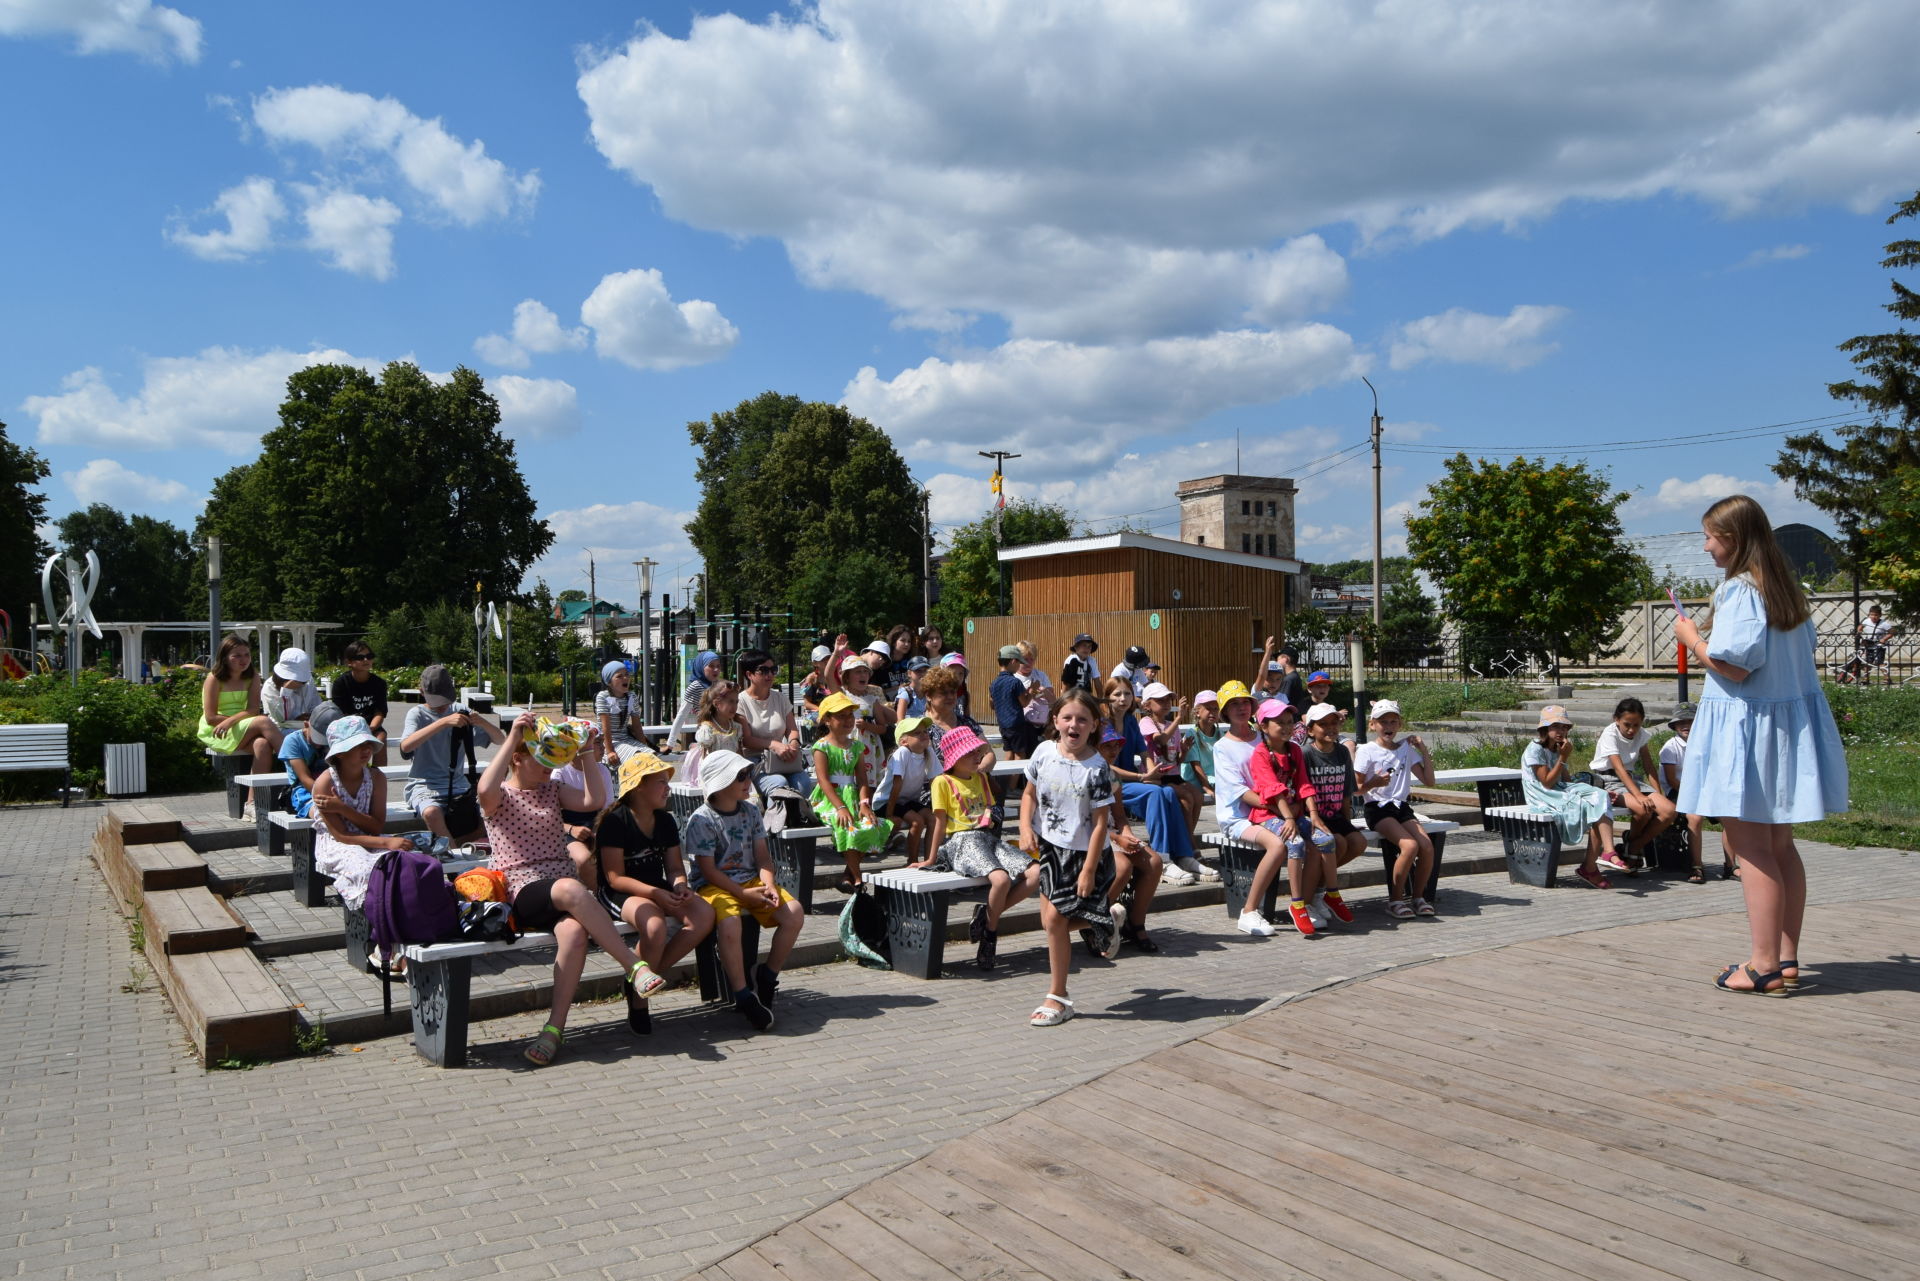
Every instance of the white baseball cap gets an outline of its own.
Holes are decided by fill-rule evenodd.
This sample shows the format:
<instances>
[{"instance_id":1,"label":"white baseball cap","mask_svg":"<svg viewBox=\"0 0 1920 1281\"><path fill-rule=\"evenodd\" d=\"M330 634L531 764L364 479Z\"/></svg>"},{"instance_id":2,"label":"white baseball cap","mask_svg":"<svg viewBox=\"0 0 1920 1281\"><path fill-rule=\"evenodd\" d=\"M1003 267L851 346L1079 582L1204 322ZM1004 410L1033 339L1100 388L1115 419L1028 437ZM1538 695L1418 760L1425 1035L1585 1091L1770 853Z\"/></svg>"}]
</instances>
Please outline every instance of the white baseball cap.
<instances>
[{"instance_id":1,"label":"white baseball cap","mask_svg":"<svg viewBox=\"0 0 1920 1281\"><path fill-rule=\"evenodd\" d=\"M1217 706L1219 702L1217 692L1211 689L1201 691L1195 695L1192 701L1194 706L1198 706L1211 703Z\"/></svg>"},{"instance_id":2,"label":"white baseball cap","mask_svg":"<svg viewBox=\"0 0 1920 1281\"><path fill-rule=\"evenodd\" d=\"M1389 699L1384 699L1373 703L1370 710L1370 717L1374 719L1386 714L1401 715L1401 708L1396 701Z\"/></svg>"},{"instance_id":3,"label":"white baseball cap","mask_svg":"<svg viewBox=\"0 0 1920 1281\"><path fill-rule=\"evenodd\" d=\"M1157 681L1148 684L1141 691L1141 698L1146 699L1153 699L1168 698L1173 696L1173 691L1163 683Z\"/></svg>"},{"instance_id":4,"label":"white baseball cap","mask_svg":"<svg viewBox=\"0 0 1920 1281\"><path fill-rule=\"evenodd\" d=\"M830 647L825 645L816 645L811 652L811 661L818 663L831 657L832 651Z\"/></svg>"},{"instance_id":5,"label":"white baseball cap","mask_svg":"<svg viewBox=\"0 0 1920 1281\"><path fill-rule=\"evenodd\" d=\"M1304 722L1308 724L1314 723L1329 716L1340 716L1340 709L1329 703L1316 703L1308 708L1303 718Z\"/></svg>"}]
</instances>

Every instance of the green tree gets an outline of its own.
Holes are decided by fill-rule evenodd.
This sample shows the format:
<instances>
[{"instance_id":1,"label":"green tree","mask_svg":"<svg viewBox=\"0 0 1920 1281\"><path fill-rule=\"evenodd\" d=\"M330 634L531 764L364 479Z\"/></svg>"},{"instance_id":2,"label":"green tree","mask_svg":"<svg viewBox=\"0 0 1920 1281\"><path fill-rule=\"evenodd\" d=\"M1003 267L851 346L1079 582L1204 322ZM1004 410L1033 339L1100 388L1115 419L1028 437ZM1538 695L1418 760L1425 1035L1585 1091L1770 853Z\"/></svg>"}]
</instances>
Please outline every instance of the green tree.
<instances>
[{"instance_id":1,"label":"green tree","mask_svg":"<svg viewBox=\"0 0 1920 1281\"><path fill-rule=\"evenodd\" d=\"M101 581L93 602L94 613L99 619L170 621L189 617L188 606L201 604L191 577L194 560L186 532L169 522L138 514L129 517L107 504L94 503L55 522L63 550L78 556L91 549L101 562Z\"/></svg>"},{"instance_id":2,"label":"green tree","mask_svg":"<svg viewBox=\"0 0 1920 1281\"><path fill-rule=\"evenodd\" d=\"M228 612L339 620L350 627L387 616L404 604L471 604L475 583L517 587L525 569L553 543L518 466L514 444L499 433L499 407L475 372L458 367L446 383L435 383L412 364L395 361L377 379L353 365L315 365L291 376L278 427L264 435L260 458L218 477L197 532L222 538L223 586Z\"/></svg>"},{"instance_id":3,"label":"green tree","mask_svg":"<svg viewBox=\"0 0 1920 1281\"><path fill-rule=\"evenodd\" d=\"M1382 619L1376 630L1369 615L1361 631L1368 638L1368 648L1387 666L1412 666L1439 646L1441 629L1440 618L1436 605L1420 588L1410 570L1405 576L1389 581L1382 595Z\"/></svg>"},{"instance_id":4,"label":"green tree","mask_svg":"<svg viewBox=\"0 0 1920 1281\"><path fill-rule=\"evenodd\" d=\"M1911 476L1920 465L1920 337L1903 326L1890 333L1856 336L1838 345L1858 369L1857 377L1828 385L1830 396L1865 410L1867 420L1835 429L1836 442L1819 432L1787 437L1773 471L1794 484L1797 496L1832 516L1841 532L1847 559L1878 584L1899 592L1920 566L1910 557L1920 541L1920 525L1916 525ZM1904 239L1887 243L1881 265L1888 270L1920 268L1920 240ZM1883 306L1902 322L1920 320L1920 294L1893 279L1893 300ZM1920 193L1898 205L1887 224L1920 216Z\"/></svg>"},{"instance_id":5,"label":"green tree","mask_svg":"<svg viewBox=\"0 0 1920 1281\"><path fill-rule=\"evenodd\" d=\"M562 602L580 601L584 602L589 598L585 590L577 588L569 588L561 590L556 599Z\"/></svg>"},{"instance_id":6,"label":"green tree","mask_svg":"<svg viewBox=\"0 0 1920 1281\"><path fill-rule=\"evenodd\" d=\"M1343 583L1372 583L1372 562L1371 557L1314 564L1311 571L1316 575L1337 578ZM1393 584L1412 577L1414 567L1411 558L1403 556L1384 556L1382 562L1383 584ZM1386 602L1383 592L1383 609Z\"/></svg>"},{"instance_id":7,"label":"green tree","mask_svg":"<svg viewBox=\"0 0 1920 1281\"><path fill-rule=\"evenodd\" d=\"M1646 572L1644 559L1625 542L1617 510L1630 496L1614 489L1607 474L1577 463L1548 466L1540 459L1515 458L1510 464L1470 459L1463 452L1446 460L1444 476L1431 486L1418 514L1407 519L1409 553L1415 564L1429 574L1440 591L1442 607L1471 636L1512 638L1513 645L1537 656L1605 654L1621 609L1636 598L1636 585Z\"/></svg>"},{"instance_id":8,"label":"green tree","mask_svg":"<svg viewBox=\"0 0 1920 1281\"><path fill-rule=\"evenodd\" d=\"M39 574L45 559L52 552L37 532L46 519L46 496L36 487L51 473L48 463L31 448L14 444L8 437L5 423L0 421L0 606L13 620L12 646L25 649L33 646L27 635L30 603L39 599Z\"/></svg>"},{"instance_id":9,"label":"green tree","mask_svg":"<svg viewBox=\"0 0 1920 1281\"><path fill-rule=\"evenodd\" d=\"M940 598L933 608L933 621L945 636L960 639L967 617L999 615L1000 569L994 535L994 513L990 510L980 518L955 530L938 571ZM1001 515L1005 545L1009 547L1060 540L1075 536L1075 517L1063 506L1022 499L1010 502Z\"/></svg>"},{"instance_id":10,"label":"green tree","mask_svg":"<svg viewBox=\"0 0 1920 1281\"><path fill-rule=\"evenodd\" d=\"M688 423L689 436L701 454L695 470L703 498L687 532L707 563L709 597L716 611L786 601L803 615L816 610L823 625L853 627L917 616L921 532L918 487L884 431L836 406L768 392L706 421Z\"/></svg>"}]
</instances>

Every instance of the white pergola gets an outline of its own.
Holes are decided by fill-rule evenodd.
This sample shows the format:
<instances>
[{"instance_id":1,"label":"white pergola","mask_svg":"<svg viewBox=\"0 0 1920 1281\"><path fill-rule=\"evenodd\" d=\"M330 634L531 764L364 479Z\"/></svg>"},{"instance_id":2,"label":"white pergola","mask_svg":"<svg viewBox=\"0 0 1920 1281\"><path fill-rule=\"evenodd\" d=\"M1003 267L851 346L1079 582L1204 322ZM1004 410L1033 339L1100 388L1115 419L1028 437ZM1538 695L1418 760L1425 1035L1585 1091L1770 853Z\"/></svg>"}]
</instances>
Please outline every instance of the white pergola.
<instances>
[{"instance_id":1,"label":"white pergola","mask_svg":"<svg viewBox=\"0 0 1920 1281\"><path fill-rule=\"evenodd\" d=\"M262 668L268 667L277 652L272 648L274 636L284 634L289 637L289 644L313 654L318 633L342 627L338 622L298 620L261 620L223 623L222 631L249 638ZM187 621L99 621L102 632L116 632L121 639L123 662L138 663L144 651L144 635L148 632L170 632L207 633L205 620L197 622ZM56 632L65 630L42 622L35 630L51 639Z\"/></svg>"}]
</instances>

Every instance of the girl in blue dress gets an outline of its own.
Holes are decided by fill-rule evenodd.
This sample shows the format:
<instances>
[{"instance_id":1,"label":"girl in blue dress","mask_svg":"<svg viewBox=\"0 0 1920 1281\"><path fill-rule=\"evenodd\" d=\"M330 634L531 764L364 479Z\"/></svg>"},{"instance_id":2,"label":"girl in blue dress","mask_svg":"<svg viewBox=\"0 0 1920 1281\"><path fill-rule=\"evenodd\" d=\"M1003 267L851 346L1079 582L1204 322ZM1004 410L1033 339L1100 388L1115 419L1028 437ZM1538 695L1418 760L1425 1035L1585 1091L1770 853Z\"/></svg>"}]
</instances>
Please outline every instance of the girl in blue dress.
<instances>
[{"instance_id":1,"label":"girl in blue dress","mask_svg":"<svg viewBox=\"0 0 1920 1281\"><path fill-rule=\"evenodd\" d=\"M1714 595L1710 637L1684 616L1676 621L1676 636L1705 670L1706 691L1700 700L1677 804L1680 812L1722 819L1725 848L1738 857L1750 925L1751 951L1746 963L1729 966L1716 981L1724 990L1782 997L1799 984L1798 949L1806 899L1806 874L1790 826L1848 809L1848 773L1844 750L1819 682L1809 608L1759 503L1741 494L1714 503L1702 517L1706 552L1727 576Z\"/></svg>"}]
</instances>

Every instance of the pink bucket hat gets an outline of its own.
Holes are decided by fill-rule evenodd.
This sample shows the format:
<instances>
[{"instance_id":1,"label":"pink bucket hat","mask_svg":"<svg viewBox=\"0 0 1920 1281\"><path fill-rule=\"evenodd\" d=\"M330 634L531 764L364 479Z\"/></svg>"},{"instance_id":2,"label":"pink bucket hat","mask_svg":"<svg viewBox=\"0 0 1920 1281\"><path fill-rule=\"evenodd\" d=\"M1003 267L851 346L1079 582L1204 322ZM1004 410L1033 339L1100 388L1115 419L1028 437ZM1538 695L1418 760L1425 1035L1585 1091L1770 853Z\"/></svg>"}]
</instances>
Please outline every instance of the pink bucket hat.
<instances>
[{"instance_id":1,"label":"pink bucket hat","mask_svg":"<svg viewBox=\"0 0 1920 1281\"><path fill-rule=\"evenodd\" d=\"M970 727L962 726L946 733L941 738L940 751L943 768L950 771L965 756L986 746L980 735Z\"/></svg>"}]
</instances>

